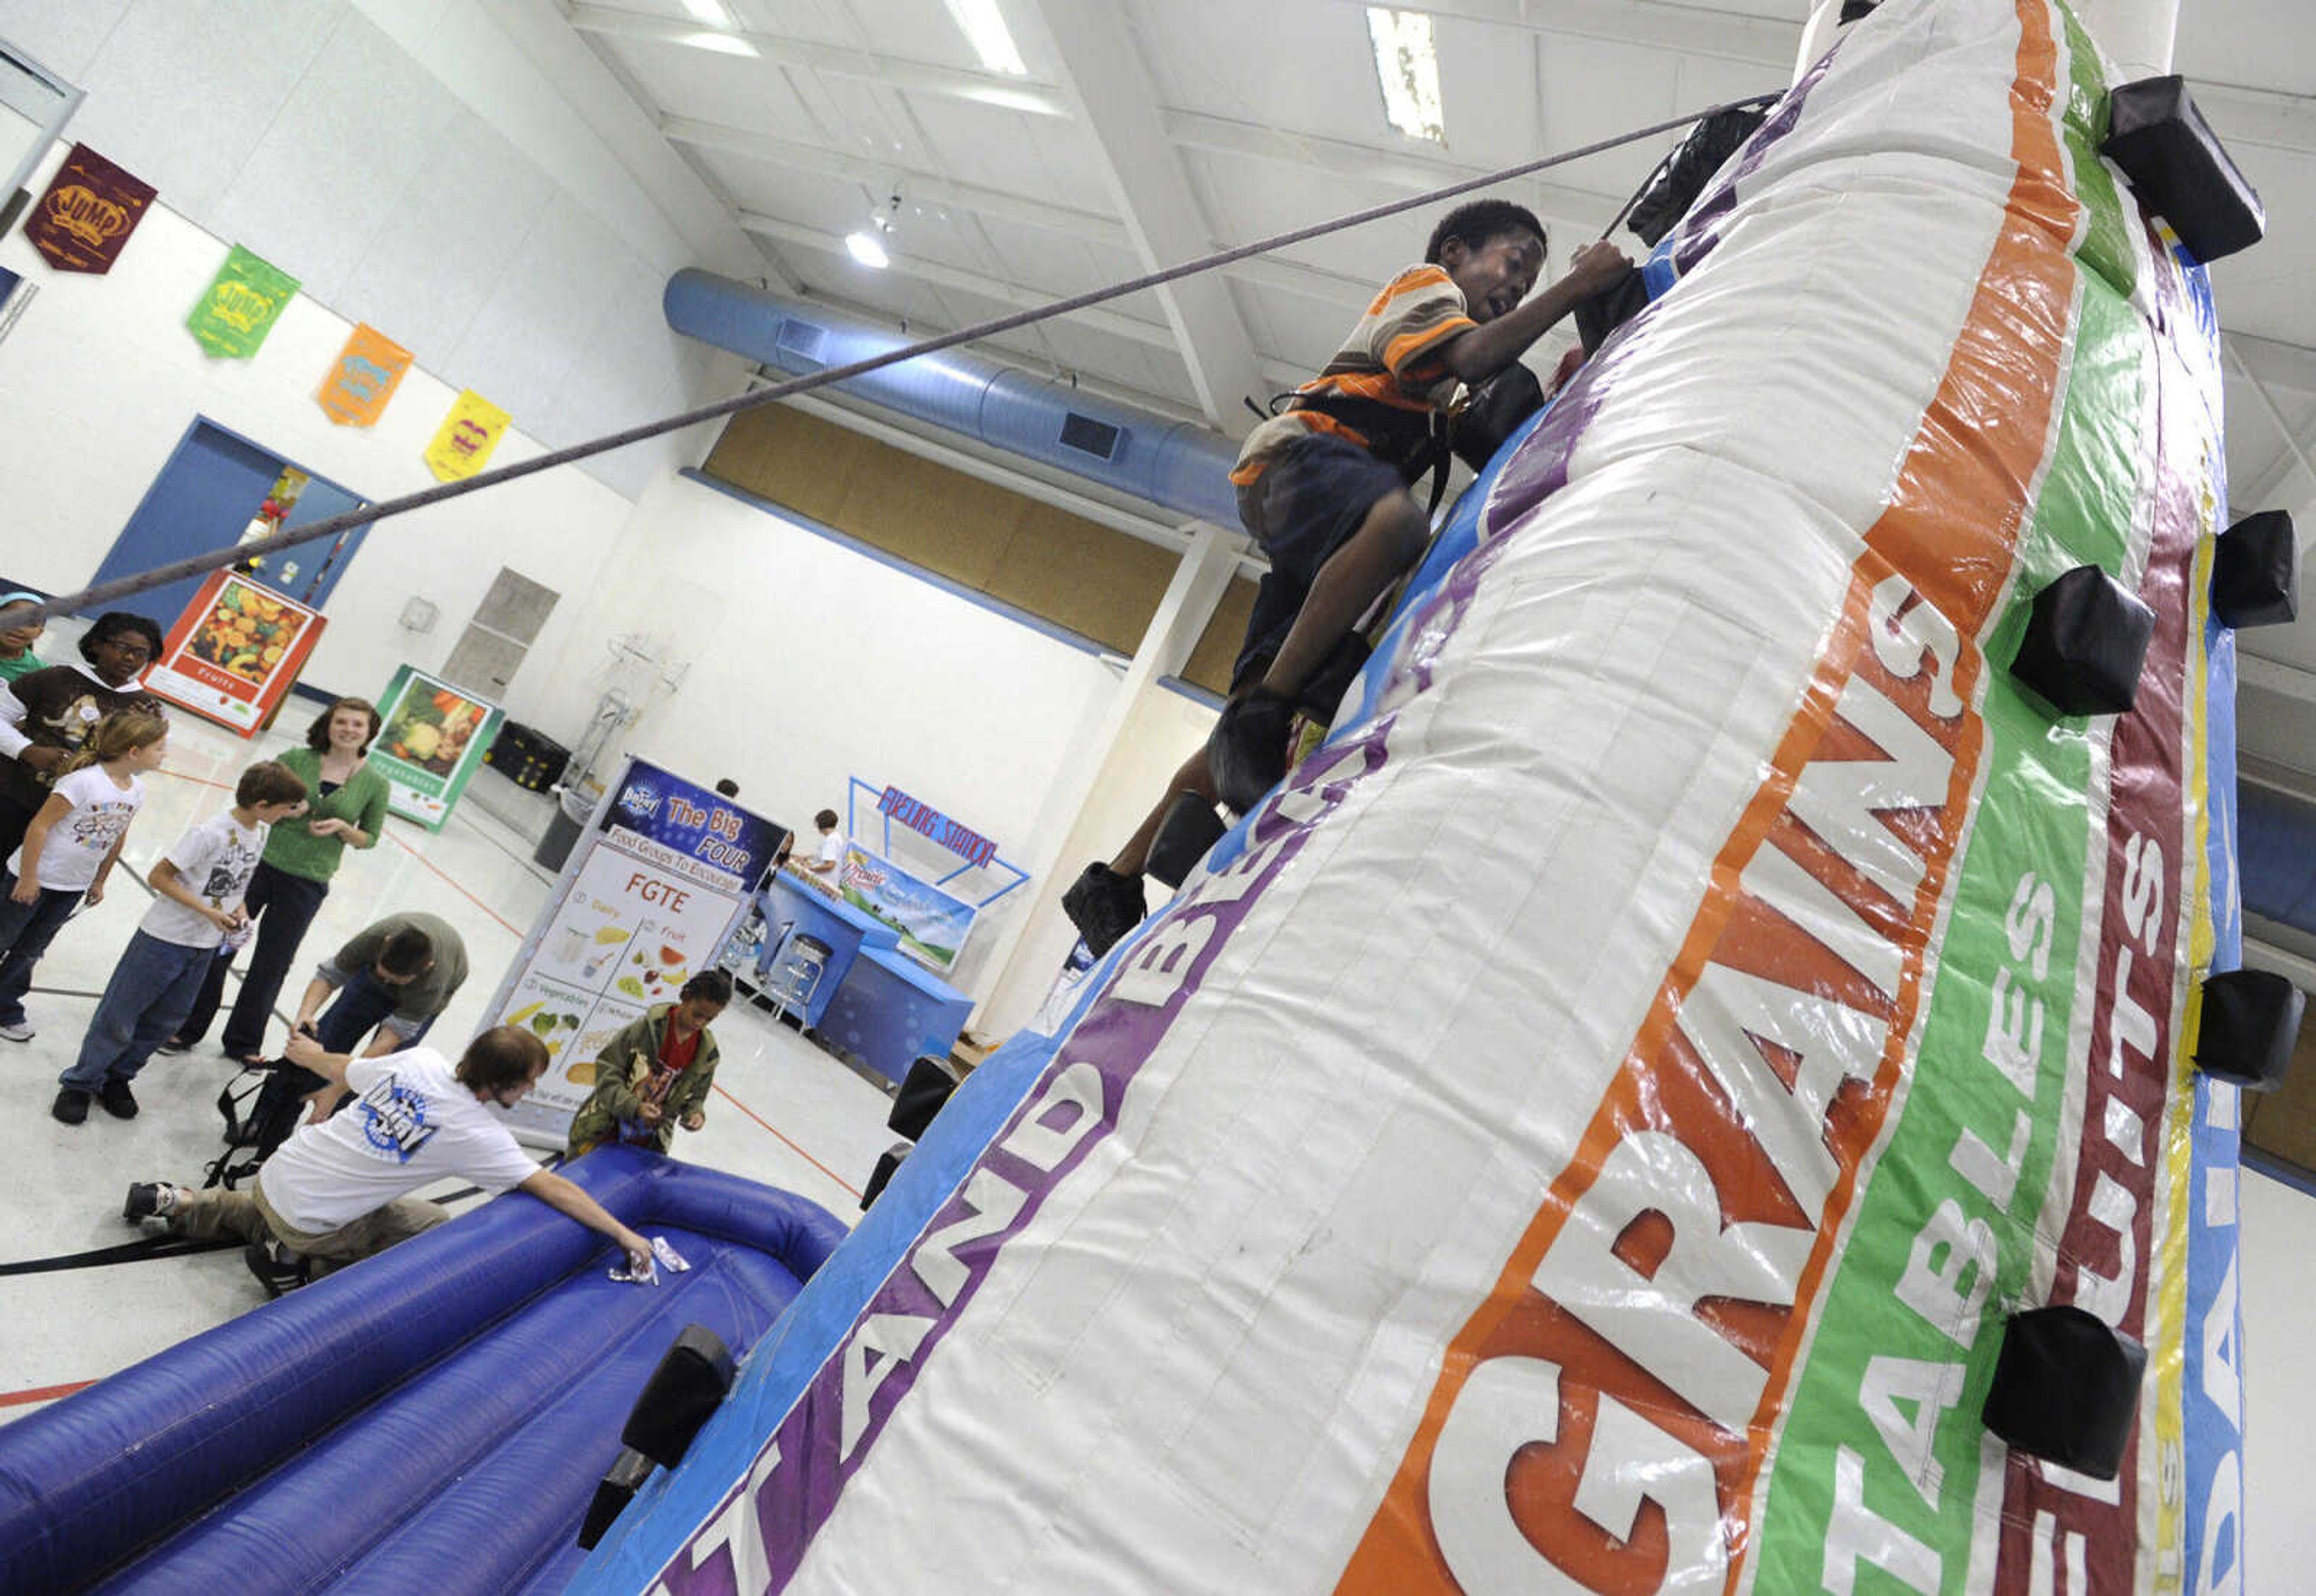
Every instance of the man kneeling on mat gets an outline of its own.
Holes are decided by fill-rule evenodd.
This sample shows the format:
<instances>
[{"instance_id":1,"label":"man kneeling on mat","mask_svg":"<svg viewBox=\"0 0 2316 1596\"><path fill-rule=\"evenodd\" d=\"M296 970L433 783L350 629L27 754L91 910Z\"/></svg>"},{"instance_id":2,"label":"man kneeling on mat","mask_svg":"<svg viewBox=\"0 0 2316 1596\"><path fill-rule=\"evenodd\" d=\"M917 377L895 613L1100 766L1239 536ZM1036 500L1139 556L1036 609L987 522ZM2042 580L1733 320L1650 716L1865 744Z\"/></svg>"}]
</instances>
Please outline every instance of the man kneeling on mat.
<instances>
[{"instance_id":1,"label":"man kneeling on mat","mask_svg":"<svg viewBox=\"0 0 2316 1596\"><path fill-rule=\"evenodd\" d=\"M129 1222L161 1219L172 1233L202 1239L230 1232L248 1241L244 1259L272 1297L305 1281L309 1264L334 1268L368 1256L450 1218L446 1209L409 1194L446 1176L469 1182L493 1194L512 1188L528 1193L619 1245L636 1272L649 1272L652 1246L572 1182L538 1166L485 1104L511 1107L526 1095L548 1063L548 1051L535 1033L502 1024L477 1037L454 1068L442 1054L422 1046L372 1059L330 1052L308 1036L296 1036L287 1044L290 1060L356 1094L345 1113L301 1127L260 1167L253 1191L191 1190L162 1182L130 1184L122 1214Z\"/></svg>"}]
</instances>

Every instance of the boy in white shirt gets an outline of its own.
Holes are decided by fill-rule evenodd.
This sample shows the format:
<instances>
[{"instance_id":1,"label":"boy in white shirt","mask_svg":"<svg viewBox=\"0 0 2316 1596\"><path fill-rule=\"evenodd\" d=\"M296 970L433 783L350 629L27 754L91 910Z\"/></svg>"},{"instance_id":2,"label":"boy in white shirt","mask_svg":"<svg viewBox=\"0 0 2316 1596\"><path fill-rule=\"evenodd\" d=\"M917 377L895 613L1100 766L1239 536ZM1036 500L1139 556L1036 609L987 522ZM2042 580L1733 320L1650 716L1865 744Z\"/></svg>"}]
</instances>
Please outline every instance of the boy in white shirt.
<instances>
[{"instance_id":1,"label":"boy in white shirt","mask_svg":"<svg viewBox=\"0 0 2316 1596\"><path fill-rule=\"evenodd\" d=\"M129 1084L158 1045L187 1015L223 937L246 924L242 901L272 824L303 811L307 791L300 776L270 759L248 767L236 785L234 808L194 825L152 869L148 882L158 894L109 980L75 1063L62 1074L51 1116L68 1126L84 1122L93 1097L116 1118L133 1118L138 1108Z\"/></svg>"},{"instance_id":2,"label":"boy in white shirt","mask_svg":"<svg viewBox=\"0 0 2316 1596\"><path fill-rule=\"evenodd\" d=\"M824 809L815 816L815 824L821 836L813 857L800 867L810 883L833 895L842 897L842 866L850 843L839 828L839 817L833 809Z\"/></svg>"},{"instance_id":3,"label":"boy in white shirt","mask_svg":"<svg viewBox=\"0 0 2316 1596\"><path fill-rule=\"evenodd\" d=\"M619 1245L631 1271L650 1273L652 1244L612 1216L580 1186L536 1165L486 1104L510 1108L525 1095L549 1062L546 1045L528 1030L501 1024L470 1042L456 1067L432 1048L413 1047L389 1055L361 1059L328 1051L307 1035L291 1038L287 1057L356 1095L348 1109L328 1120L302 1126L262 1166L251 1193L214 1187L196 1192L163 1182L131 1184L122 1212L129 1221L162 1219L173 1233L205 1239L227 1230L249 1241L245 1258L271 1296L304 1281L307 1260L331 1266L352 1263L446 1220L448 1210L409 1194L439 1179L454 1176L495 1194L512 1188L527 1193Z\"/></svg>"}]
</instances>

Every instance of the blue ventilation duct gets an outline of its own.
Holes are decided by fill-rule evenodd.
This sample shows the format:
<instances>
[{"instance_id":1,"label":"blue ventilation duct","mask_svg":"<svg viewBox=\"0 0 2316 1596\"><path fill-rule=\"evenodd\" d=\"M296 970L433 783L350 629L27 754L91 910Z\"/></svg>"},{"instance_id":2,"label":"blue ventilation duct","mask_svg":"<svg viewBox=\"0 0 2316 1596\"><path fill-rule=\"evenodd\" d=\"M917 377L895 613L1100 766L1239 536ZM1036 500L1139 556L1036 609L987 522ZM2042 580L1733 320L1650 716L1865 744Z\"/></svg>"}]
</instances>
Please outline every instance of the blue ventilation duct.
<instances>
[{"instance_id":1,"label":"blue ventilation duct","mask_svg":"<svg viewBox=\"0 0 2316 1596\"><path fill-rule=\"evenodd\" d=\"M1238 524L1234 489L1226 478L1236 456L1234 444L1203 427L1095 398L1058 379L1033 375L958 348L913 359L840 384L843 391L919 420L1180 512L1230 528ZM664 314L674 331L787 372L802 375L884 353L910 342L904 336L706 271L686 269L671 277L664 295Z\"/></svg>"}]
</instances>

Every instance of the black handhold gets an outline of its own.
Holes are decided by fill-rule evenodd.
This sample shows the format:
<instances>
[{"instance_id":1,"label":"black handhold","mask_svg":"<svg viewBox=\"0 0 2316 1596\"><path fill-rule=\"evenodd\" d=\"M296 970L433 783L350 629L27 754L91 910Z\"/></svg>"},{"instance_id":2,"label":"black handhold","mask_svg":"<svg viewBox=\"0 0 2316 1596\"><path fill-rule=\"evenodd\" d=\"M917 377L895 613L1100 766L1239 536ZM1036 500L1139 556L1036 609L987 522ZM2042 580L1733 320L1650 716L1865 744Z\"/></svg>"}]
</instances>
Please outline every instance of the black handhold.
<instances>
[{"instance_id":1,"label":"black handhold","mask_svg":"<svg viewBox=\"0 0 2316 1596\"><path fill-rule=\"evenodd\" d=\"M958 1084L958 1075L947 1059L929 1054L915 1058L899 1087L888 1120L888 1128L913 1141L919 1139Z\"/></svg>"},{"instance_id":2,"label":"black handhold","mask_svg":"<svg viewBox=\"0 0 2316 1596\"><path fill-rule=\"evenodd\" d=\"M2035 594L2027 625L2011 665L2012 675L2065 715L2118 714L2131 708L2153 628L2153 611L2095 565L2080 565L2063 573Z\"/></svg>"},{"instance_id":3,"label":"black handhold","mask_svg":"<svg viewBox=\"0 0 2316 1596\"><path fill-rule=\"evenodd\" d=\"M1726 107L1698 121L1633 203L1627 220L1631 232L1652 248L1691 207L1717 171L1761 127L1768 112L1756 107ZM1846 12L1839 20L1844 25L1857 19Z\"/></svg>"},{"instance_id":4,"label":"black handhold","mask_svg":"<svg viewBox=\"0 0 2316 1596\"><path fill-rule=\"evenodd\" d=\"M671 1468L680 1462L693 1436L727 1394L736 1372L735 1359L720 1337L706 1326L688 1325L673 1341L632 1406L620 1435L621 1442L655 1462Z\"/></svg>"},{"instance_id":5,"label":"black handhold","mask_svg":"<svg viewBox=\"0 0 2316 1596\"><path fill-rule=\"evenodd\" d=\"M911 1149L911 1143L900 1142L892 1146L880 1155L861 1195L860 1207L865 1211L869 1208L886 1188Z\"/></svg>"},{"instance_id":6,"label":"black handhold","mask_svg":"<svg viewBox=\"0 0 2316 1596\"><path fill-rule=\"evenodd\" d=\"M1598 293L1576 303L1573 313L1581 343L1587 356L1594 352L1609 333L1645 308L1651 300L1641 269L1635 267Z\"/></svg>"},{"instance_id":7,"label":"black handhold","mask_svg":"<svg viewBox=\"0 0 2316 1596\"><path fill-rule=\"evenodd\" d=\"M2306 1004L2305 993L2285 977L2270 971L2243 969L2211 975L2202 983L2199 1027L2193 1051L2194 1063L2205 1073L2253 1091L2272 1091L2282 1084L2296 1048Z\"/></svg>"},{"instance_id":8,"label":"black handhold","mask_svg":"<svg viewBox=\"0 0 2316 1596\"><path fill-rule=\"evenodd\" d=\"M2211 590L2212 610L2222 624L2231 628L2290 624L2296 618L2296 582L2299 557L2293 519L2286 510L2266 510L2240 519L2216 540Z\"/></svg>"},{"instance_id":9,"label":"black handhold","mask_svg":"<svg viewBox=\"0 0 2316 1596\"><path fill-rule=\"evenodd\" d=\"M1225 825L1211 802L1190 791L1177 794L1154 838L1147 856L1145 873L1172 889L1180 885L1227 830Z\"/></svg>"},{"instance_id":10,"label":"black handhold","mask_svg":"<svg viewBox=\"0 0 2316 1596\"><path fill-rule=\"evenodd\" d=\"M1520 426L1545 403L1540 381L1527 366L1516 362L1475 389L1466 408L1456 418L1450 443L1456 457L1475 473L1484 470L1502 446Z\"/></svg>"},{"instance_id":11,"label":"black handhold","mask_svg":"<svg viewBox=\"0 0 2316 1596\"><path fill-rule=\"evenodd\" d=\"M631 1448L624 1448L598 1485L586 1510L576 1540L579 1548L592 1550L635 1495L655 1466L650 1458Z\"/></svg>"},{"instance_id":12,"label":"black handhold","mask_svg":"<svg viewBox=\"0 0 2316 1596\"><path fill-rule=\"evenodd\" d=\"M2265 217L2260 198L2202 116L2178 75L2141 80L2114 89L2109 95L2109 131L2099 152L2121 169L2147 207L2163 217L2198 262L2210 262L2258 244L2264 235Z\"/></svg>"},{"instance_id":13,"label":"black handhold","mask_svg":"<svg viewBox=\"0 0 2316 1596\"><path fill-rule=\"evenodd\" d=\"M2014 1314L2008 1322L1993 1379L1982 1410L1986 1428L2013 1448L2095 1479L2113 1479L2118 1472L2133 1426L2146 1357L2145 1348L2079 1307L2053 1306Z\"/></svg>"}]
</instances>

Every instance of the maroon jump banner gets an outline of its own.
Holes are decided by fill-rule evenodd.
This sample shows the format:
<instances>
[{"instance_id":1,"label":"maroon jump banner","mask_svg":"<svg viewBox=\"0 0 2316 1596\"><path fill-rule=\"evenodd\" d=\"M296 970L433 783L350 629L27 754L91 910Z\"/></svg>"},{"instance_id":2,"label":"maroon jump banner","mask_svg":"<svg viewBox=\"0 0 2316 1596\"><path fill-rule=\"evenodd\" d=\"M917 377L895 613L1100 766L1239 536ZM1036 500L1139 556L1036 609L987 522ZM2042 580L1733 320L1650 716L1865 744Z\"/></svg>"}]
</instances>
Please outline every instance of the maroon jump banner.
<instances>
[{"instance_id":1,"label":"maroon jump banner","mask_svg":"<svg viewBox=\"0 0 2316 1596\"><path fill-rule=\"evenodd\" d=\"M101 274L109 272L157 191L83 145L75 144L23 228L26 238L57 270Z\"/></svg>"}]
</instances>

